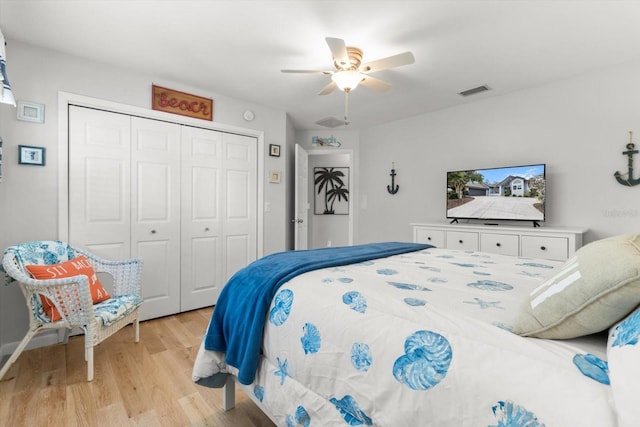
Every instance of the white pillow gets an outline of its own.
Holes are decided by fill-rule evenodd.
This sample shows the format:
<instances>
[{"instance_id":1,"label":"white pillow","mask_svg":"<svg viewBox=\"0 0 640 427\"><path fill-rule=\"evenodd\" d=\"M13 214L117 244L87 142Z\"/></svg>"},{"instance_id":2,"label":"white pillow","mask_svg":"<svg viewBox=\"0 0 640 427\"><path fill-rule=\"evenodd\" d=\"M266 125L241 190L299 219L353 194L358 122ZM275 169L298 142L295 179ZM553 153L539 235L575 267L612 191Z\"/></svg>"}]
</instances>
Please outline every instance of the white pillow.
<instances>
[{"instance_id":1,"label":"white pillow","mask_svg":"<svg viewBox=\"0 0 640 427\"><path fill-rule=\"evenodd\" d=\"M595 241L579 249L574 256L559 269L554 269L544 283L532 292L528 300L524 302L514 326L514 332L520 335L554 339L572 338L605 330L622 319L640 304L640 234L628 234Z\"/></svg>"},{"instance_id":2,"label":"white pillow","mask_svg":"<svg viewBox=\"0 0 640 427\"><path fill-rule=\"evenodd\" d=\"M638 427L640 420L640 406L639 402L640 388L640 307L622 321L616 325L610 328L607 347L607 353L610 383L618 416L619 427Z\"/></svg>"}]
</instances>

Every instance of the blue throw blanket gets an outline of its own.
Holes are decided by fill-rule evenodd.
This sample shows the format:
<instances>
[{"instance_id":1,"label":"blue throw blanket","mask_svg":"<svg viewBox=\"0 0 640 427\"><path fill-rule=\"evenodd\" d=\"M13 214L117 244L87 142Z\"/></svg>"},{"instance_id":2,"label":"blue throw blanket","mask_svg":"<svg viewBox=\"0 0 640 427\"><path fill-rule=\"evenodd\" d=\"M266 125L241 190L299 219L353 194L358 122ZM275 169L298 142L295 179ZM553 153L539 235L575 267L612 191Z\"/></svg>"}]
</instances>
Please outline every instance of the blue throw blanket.
<instances>
[{"instance_id":1,"label":"blue throw blanket","mask_svg":"<svg viewBox=\"0 0 640 427\"><path fill-rule=\"evenodd\" d=\"M272 300L280 286L299 274L318 269L356 263L429 248L431 245L411 243L387 242L353 246L282 252L263 257L236 273L223 288L213 312L204 342L205 349L226 352L225 363L238 369L238 382L249 386L254 380L259 361L265 320Z\"/></svg>"}]
</instances>

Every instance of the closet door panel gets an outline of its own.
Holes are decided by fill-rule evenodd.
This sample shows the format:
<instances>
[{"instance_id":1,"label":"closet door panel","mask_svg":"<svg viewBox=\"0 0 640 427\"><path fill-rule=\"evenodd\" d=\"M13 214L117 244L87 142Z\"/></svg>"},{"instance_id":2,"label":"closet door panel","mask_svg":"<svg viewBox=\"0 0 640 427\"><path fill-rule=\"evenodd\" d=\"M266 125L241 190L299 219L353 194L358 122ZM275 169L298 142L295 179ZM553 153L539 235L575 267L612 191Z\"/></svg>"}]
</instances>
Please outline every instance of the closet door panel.
<instances>
[{"instance_id":1,"label":"closet door panel","mask_svg":"<svg viewBox=\"0 0 640 427\"><path fill-rule=\"evenodd\" d=\"M143 305L145 312L144 320L145 319L172 314L179 312L179 308L168 302L173 297L177 302L179 298L173 288L176 282L169 279L172 275L175 268L172 264L159 262L156 260L168 260L171 256L171 243L166 239L159 239L157 240L137 240L133 249L137 257L142 258L143 264L142 292L145 301ZM167 311L161 311L159 307L161 307Z\"/></svg>"},{"instance_id":2,"label":"closet door panel","mask_svg":"<svg viewBox=\"0 0 640 427\"><path fill-rule=\"evenodd\" d=\"M223 204L221 197L222 175L222 136L220 132L184 126L182 130L182 195L181 238L182 264L181 273L181 310L184 311L214 305L224 284L222 269L222 261L223 257L221 236L222 230L221 211Z\"/></svg>"},{"instance_id":3,"label":"closet door panel","mask_svg":"<svg viewBox=\"0 0 640 427\"><path fill-rule=\"evenodd\" d=\"M223 223L224 251L224 257L223 261L225 268L224 277L226 281L238 270L256 259L257 211L257 143L256 138L226 133L223 136L224 162L224 184L223 188L225 204Z\"/></svg>"},{"instance_id":4,"label":"closet door panel","mask_svg":"<svg viewBox=\"0 0 640 427\"><path fill-rule=\"evenodd\" d=\"M226 259L227 261L225 267L225 281L229 279L233 274L247 265L255 259L255 255L252 255L251 251L255 243L252 244L249 236L239 234L237 235L227 235L226 242Z\"/></svg>"},{"instance_id":5,"label":"closet door panel","mask_svg":"<svg viewBox=\"0 0 640 427\"><path fill-rule=\"evenodd\" d=\"M170 123L136 117L132 117L131 146L132 175L131 180L132 255L143 259L142 292L145 301L141 309L141 319L148 319L180 312L180 126Z\"/></svg>"},{"instance_id":6,"label":"closet door panel","mask_svg":"<svg viewBox=\"0 0 640 427\"><path fill-rule=\"evenodd\" d=\"M101 256L110 259L124 259L130 257L130 229L131 225L129 188L130 184L130 116L70 105L69 110L69 242L92 251Z\"/></svg>"}]
</instances>

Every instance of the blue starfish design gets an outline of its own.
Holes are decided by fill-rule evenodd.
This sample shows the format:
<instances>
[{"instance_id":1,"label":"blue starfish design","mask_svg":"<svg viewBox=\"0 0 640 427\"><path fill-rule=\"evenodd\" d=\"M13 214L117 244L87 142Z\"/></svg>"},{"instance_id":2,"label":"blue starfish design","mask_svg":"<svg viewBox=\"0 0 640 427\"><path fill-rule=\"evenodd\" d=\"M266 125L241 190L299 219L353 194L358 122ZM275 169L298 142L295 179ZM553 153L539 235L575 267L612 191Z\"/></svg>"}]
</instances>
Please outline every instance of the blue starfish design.
<instances>
[{"instance_id":1,"label":"blue starfish design","mask_svg":"<svg viewBox=\"0 0 640 427\"><path fill-rule=\"evenodd\" d=\"M280 381L280 385L284 385L283 384L287 376L289 376L288 371L288 360L281 361L279 357L277 357L277 361L279 369L274 372L274 375L281 377Z\"/></svg>"},{"instance_id":2,"label":"blue starfish design","mask_svg":"<svg viewBox=\"0 0 640 427\"><path fill-rule=\"evenodd\" d=\"M494 308L503 309L505 308L499 306L500 303L501 305L501 301L492 301L494 302L485 301L477 297L473 299L476 301L464 301L465 303L472 304L477 304L481 309Z\"/></svg>"}]
</instances>

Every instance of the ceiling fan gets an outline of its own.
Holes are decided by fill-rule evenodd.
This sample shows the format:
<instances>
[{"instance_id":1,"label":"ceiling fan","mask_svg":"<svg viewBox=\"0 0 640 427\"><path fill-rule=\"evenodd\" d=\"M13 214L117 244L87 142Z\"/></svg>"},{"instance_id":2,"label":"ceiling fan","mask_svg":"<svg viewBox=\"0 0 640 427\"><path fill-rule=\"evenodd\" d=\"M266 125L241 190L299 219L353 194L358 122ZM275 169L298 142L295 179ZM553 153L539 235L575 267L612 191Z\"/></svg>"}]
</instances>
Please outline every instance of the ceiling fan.
<instances>
[{"instance_id":1,"label":"ceiling fan","mask_svg":"<svg viewBox=\"0 0 640 427\"><path fill-rule=\"evenodd\" d=\"M326 41L332 54L335 70L294 70L282 69L282 73L299 73L322 74L331 75L331 82L320 91L318 95L326 95L332 92L337 88L345 92L345 124L348 124L348 94L359 85L382 92L389 90L392 85L380 79L371 76L370 73L415 63L414 55L409 51L362 64L363 51L357 47L346 46L344 40L337 38L327 37Z\"/></svg>"}]
</instances>

